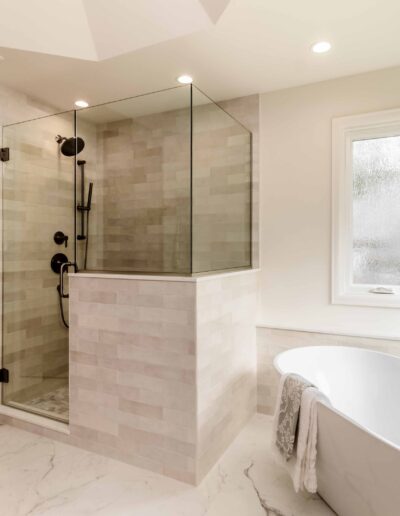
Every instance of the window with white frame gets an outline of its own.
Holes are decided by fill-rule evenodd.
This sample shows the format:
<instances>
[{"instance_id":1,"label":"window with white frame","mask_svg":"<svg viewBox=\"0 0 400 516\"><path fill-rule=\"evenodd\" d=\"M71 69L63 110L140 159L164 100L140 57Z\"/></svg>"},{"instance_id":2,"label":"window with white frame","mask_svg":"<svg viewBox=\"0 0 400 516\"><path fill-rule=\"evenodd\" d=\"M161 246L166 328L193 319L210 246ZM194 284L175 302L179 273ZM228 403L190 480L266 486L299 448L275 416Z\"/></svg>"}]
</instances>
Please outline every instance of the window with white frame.
<instances>
[{"instance_id":1,"label":"window with white frame","mask_svg":"<svg viewBox=\"0 0 400 516\"><path fill-rule=\"evenodd\" d=\"M400 109L382 112L335 119L333 123L333 141L332 148L333 170L333 238L332 303L375 306L400 307Z\"/></svg>"}]
</instances>

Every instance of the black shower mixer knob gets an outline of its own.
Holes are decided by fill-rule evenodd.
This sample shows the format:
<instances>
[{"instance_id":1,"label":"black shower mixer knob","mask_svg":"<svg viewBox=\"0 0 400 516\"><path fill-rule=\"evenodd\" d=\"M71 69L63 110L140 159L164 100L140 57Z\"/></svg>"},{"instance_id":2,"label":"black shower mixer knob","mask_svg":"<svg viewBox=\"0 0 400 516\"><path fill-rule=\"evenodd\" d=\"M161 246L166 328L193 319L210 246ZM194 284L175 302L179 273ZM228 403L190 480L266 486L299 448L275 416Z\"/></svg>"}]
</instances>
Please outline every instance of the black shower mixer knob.
<instances>
[{"instance_id":1,"label":"black shower mixer knob","mask_svg":"<svg viewBox=\"0 0 400 516\"><path fill-rule=\"evenodd\" d=\"M57 245L61 245L64 244L66 248L68 244L68 236L66 235L61 231L57 231L54 235L54 241Z\"/></svg>"},{"instance_id":2,"label":"black shower mixer knob","mask_svg":"<svg viewBox=\"0 0 400 516\"><path fill-rule=\"evenodd\" d=\"M54 273L59 274L61 270L61 266L69 261L67 256L65 254L61 253L56 253L52 258L50 264L51 268Z\"/></svg>"}]
</instances>

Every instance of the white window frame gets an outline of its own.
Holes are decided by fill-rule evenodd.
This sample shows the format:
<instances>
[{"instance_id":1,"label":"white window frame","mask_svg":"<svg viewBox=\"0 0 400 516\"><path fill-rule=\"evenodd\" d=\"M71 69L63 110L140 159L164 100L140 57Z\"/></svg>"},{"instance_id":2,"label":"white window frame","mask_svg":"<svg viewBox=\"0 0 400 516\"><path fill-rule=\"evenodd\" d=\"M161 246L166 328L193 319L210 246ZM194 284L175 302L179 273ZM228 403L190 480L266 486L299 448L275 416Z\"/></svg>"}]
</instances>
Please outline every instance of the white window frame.
<instances>
[{"instance_id":1,"label":"white window frame","mask_svg":"<svg viewBox=\"0 0 400 516\"><path fill-rule=\"evenodd\" d=\"M352 259L353 237L352 225L353 195L352 142L356 140L379 137L400 135L400 109L384 111L333 119L332 124L332 304L338 304L382 307L400 307L400 286L393 286L394 294L380 294L369 291L382 285L367 285L356 285L352 283Z\"/></svg>"}]
</instances>

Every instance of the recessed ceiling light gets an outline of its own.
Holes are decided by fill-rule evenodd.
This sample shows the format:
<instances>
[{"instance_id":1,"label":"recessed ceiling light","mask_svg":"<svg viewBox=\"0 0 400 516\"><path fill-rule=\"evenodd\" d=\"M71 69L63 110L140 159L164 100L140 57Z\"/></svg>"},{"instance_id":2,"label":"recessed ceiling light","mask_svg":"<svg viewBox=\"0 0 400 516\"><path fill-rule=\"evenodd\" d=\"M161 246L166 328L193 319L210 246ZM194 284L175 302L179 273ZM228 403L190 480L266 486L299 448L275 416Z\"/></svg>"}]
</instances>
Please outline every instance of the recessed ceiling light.
<instances>
[{"instance_id":1,"label":"recessed ceiling light","mask_svg":"<svg viewBox=\"0 0 400 516\"><path fill-rule=\"evenodd\" d=\"M79 100L75 101L75 106L79 108L85 108L89 106L88 102L84 100Z\"/></svg>"},{"instance_id":2,"label":"recessed ceiling light","mask_svg":"<svg viewBox=\"0 0 400 516\"><path fill-rule=\"evenodd\" d=\"M191 76L187 75L182 75L177 78L177 81L182 84L191 84L193 82L193 78Z\"/></svg>"},{"instance_id":3,"label":"recessed ceiling light","mask_svg":"<svg viewBox=\"0 0 400 516\"><path fill-rule=\"evenodd\" d=\"M315 53L323 53L327 52L331 49L331 45L329 42L325 41L315 43L312 47L312 51Z\"/></svg>"}]
</instances>

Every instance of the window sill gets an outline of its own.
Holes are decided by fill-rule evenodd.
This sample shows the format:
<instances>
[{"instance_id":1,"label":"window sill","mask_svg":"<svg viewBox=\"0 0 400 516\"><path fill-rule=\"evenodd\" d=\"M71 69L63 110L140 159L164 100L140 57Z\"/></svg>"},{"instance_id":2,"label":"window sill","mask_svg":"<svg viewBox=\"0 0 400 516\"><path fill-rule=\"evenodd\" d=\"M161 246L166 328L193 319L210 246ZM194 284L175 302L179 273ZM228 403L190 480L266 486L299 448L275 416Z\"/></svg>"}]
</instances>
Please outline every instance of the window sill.
<instances>
[{"instance_id":1,"label":"window sill","mask_svg":"<svg viewBox=\"0 0 400 516\"><path fill-rule=\"evenodd\" d=\"M393 294L381 294L371 293L367 291L361 291L353 292L340 293L334 293L332 297L332 304L338 305L361 306L365 306L383 308L400 308L400 294L397 293Z\"/></svg>"}]
</instances>

